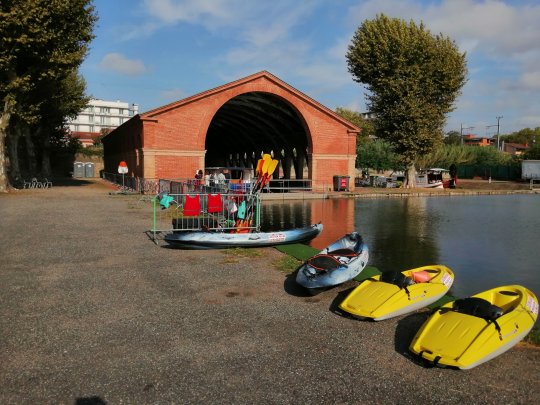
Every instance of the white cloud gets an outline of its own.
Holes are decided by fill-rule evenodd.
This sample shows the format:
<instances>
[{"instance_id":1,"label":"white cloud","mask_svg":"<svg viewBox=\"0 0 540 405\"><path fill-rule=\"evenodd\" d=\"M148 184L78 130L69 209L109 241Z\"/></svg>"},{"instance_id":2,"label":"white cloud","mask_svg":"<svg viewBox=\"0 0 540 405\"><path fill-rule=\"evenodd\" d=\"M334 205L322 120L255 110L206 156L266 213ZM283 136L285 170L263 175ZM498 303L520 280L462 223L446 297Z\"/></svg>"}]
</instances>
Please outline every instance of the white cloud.
<instances>
[{"instance_id":1,"label":"white cloud","mask_svg":"<svg viewBox=\"0 0 540 405\"><path fill-rule=\"evenodd\" d=\"M234 20L238 14L242 14L243 9L247 8L249 4L239 0L145 0L144 4L149 14L161 21L168 24L180 22L199 23L208 27L214 24L227 24Z\"/></svg>"},{"instance_id":2,"label":"white cloud","mask_svg":"<svg viewBox=\"0 0 540 405\"><path fill-rule=\"evenodd\" d=\"M138 60L132 60L119 53L109 53L103 57L99 65L103 69L112 71L130 76L137 76L145 73L147 69L142 61Z\"/></svg>"},{"instance_id":3,"label":"white cloud","mask_svg":"<svg viewBox=\"0 0 540 405\"><path fill-rule=\"evenodd\" d=\"M407 20L422 21L434 33L442 33L455 40L461 51L467 52L469 81L464 88L463 95L457 100L456 113L463 117L475 110L479 116L474 121L491 120L491 116L502 114L510 116L509 108L526 113L540 107L532 91L540 89L540 23L540 5L534 1L492 0L356 0L356 4L346 9L342 2L334 8L345 10L335 15L331 21L349 32L337 31L341 37L327 37L325 42L312 33L313 24L322 21L319 14L330 9L327 1L292 2L288 0L258 1L232 0L143 0L140 10L146 19L122 39L148 37L161 28L179 25L191 25L201 27L225 43L205 64L215 66L215 75L228 81L263 69L285 79L315 98L333 98L349 86L358 89L352 99L362 94L362 87L353 81L347 70L345 55L354 31L363 21L381 13ZM141 74L147 70L142 61L131 61L119 54L110 54L101 63L102 67L128 74ZM162 98L177 99L183 97L184 93L171 90L162 94ZM358 105L346 96L338 104ZM329 26L320 28L319 33L333 34Z\"/></svg>"},{"instance_id":4,"label":"white cloud","mask_svg":"<svg viewBox=\"0 0 540 405\"><path fill-rule=\"evenodd\" d=\"M477 115L486 114L488 119L499 114L511 115L514 110L516 118L511 130L517 130L525 121L534 123L534 119L519 120L518 116L527 115L527 111L531 110L529 117L533 115L532 109L540 110L540 99L532 92L540 90L540 28L540 4L534 1L486 0L447 0L425 3L419 0L363 0L349 10L349 22L353 31L366 19L374 18L376 14L384 13L388 16L423 22L432 33L441 33L455 40L461 51L467 52L470 81L465 85L463 95L458 99L456 111L466 115L470 111L475 111Z\"/></svg>"},{"instance_id":5,"label":"white cloud","mask_svg":"<svg viewBox=\"0 0 540 405\"><path fill-rule=\"evenodd\" d=\"M119 41L127 41L142 38L147 38L149 37L162 26L153 22L147 22L139 25L128 26L119 28Z\"/></svg>"},{"instance_id":6,"label":"white cloud","mask_svg":"<svg viewBox=\"0 0 540 405\"><path fill-rule=\"evenodd\" d=\"M352 23L359 24L365 19L372 18L377 14L383 13L391 17L397 17L418 22L423 21L433 33L441 32L456 40L466 50L472 51L476 50L492 54L498 57L506 57L527 52L533 49L540 50L540 23L540 5L516 5L512 2L499 0L444 0L440 2L432 3L424 9L421 2L417 0L387 0L383 2L376 0L362 1L358 6L351 8L350 18Z\"/></svg>"},{"instance_id":7,"label":"white cloud","mask_svg":"<svg viewBox=\"0 0 540 405\"><path fill-rule=\"evenodd\" d=\"M183 90L175 88L175 89L166 90L161 92L160 94L160 98L166 101L176 101L182 99L186 97L186 93Z\"/></svg>"}]
</instances>

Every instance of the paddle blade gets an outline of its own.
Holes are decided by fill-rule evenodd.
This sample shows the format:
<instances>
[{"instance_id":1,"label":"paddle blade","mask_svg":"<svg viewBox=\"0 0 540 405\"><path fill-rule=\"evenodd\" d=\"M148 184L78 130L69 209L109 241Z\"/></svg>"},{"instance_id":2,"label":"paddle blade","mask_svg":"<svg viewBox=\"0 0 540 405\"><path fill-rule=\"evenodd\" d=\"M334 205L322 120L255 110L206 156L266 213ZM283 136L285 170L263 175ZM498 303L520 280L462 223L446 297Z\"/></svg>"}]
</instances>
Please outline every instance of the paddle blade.
<instances>
[{"instance_id":1,"label":"paddle blade","mask_svg":"<svg viewBox=\"0 0 540 405\"><path fill-rule=\"evenodd\" d=\"M272 160L267 169L267 171L264 176L261 184L261 188L263 188L270 180L279 163L279 161L277 160Z\"/></svg>"},{"instance_id":2,"label":"paddle blade","mask_svg":"<svg viewBox=\"0 0 540 405\"><path fill-rule=\"evenodd\" d=\"M270 164L269 165L267 172L269 178L272 174L273 174L277 167L279 163L279 160L272 160Z\"/></svg>"},{"instance_id":3,"label":"paddle blade","mask_svg":"<svg viewBox=\"0 0 540 405\"><path fill-rule=\"evenodd\" d=\"M264 158L263 160L262 158L258 160L257 166L255 172L257 175L261 174L263 165L264 163Z\"/></svg>"},{"instance_id":4,"label":"paddle blade","mask_svg":"<svg viewBox=\"0 0 540 405\"><path fill-rule=\"evenodd\" d=\"M273 160L264 160L264 163L262 167L261 173L262 175L266 175L268 171L268 169L272 161Z\"/></svg>"},{"instance_id":5,"label":"paddle blade","mask_svg":"<svg viewBox=\"0 0 540 405\"><path fill-rule=\"evenodd\" d=\"M263 154L263 160L268 161L272 160L271 155L269 154Z\"/></svg>"}]
</instances>

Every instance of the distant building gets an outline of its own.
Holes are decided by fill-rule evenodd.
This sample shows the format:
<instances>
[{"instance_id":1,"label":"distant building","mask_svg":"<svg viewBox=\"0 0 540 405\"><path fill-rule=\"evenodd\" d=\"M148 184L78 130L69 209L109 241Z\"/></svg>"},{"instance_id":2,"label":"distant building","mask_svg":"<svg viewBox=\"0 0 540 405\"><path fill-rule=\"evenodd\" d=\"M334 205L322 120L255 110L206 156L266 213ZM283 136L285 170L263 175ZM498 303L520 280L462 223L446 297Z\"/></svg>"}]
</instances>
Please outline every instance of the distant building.
<instances>
[{"instance_id":1,"label":"distant building","mask_svg":"<svg viewBox=\"0 0 540 405\"><path fill-rule=\"evenodd\" d=\"M482 137L478 137L472 134L466 134L468 135L463 135L462 140L463 140L463 144L469 146L477 146L481 147L492 146L494 140L491 138Z\"/></svg>"},{"instance_id":2,"label":"distant building","mask_svg":"<svg viewBox=\"0 0 540 405\"><path fill-rule=\"evenodd\" d=\"M510 154L519 156L520 155L528 149L530 148L527 144L509 143L503 141L502 150L505 152Z\"/></svg>"},{"instance_id":3,"label":"distant building","mask_svg":"<svg viewBox=\"0 0 540 405\"><path fill-rule=\"evenodd\" d=\"M68 123L71 132L71 136L80 140L84 147L92 145L95 139L100 136L104 129L112 130L121 125L132 117L138 114L138 105L119 101L109 101L97 99L92 99L84 110L80 112L76 118Z\"/></svg>"}]
</instances>

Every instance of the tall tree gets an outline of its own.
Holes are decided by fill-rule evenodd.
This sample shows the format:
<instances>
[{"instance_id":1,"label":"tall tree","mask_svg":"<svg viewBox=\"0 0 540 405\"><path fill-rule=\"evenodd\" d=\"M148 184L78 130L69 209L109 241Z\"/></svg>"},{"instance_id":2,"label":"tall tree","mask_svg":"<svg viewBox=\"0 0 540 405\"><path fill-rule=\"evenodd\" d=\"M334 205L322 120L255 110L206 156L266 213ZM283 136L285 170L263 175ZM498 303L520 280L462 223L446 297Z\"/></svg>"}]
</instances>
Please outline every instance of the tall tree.
<instances>
[{"instance_id":1,"label":"tall tree","mask_svg":"<svg viewBox=\"0 0 540 405\"><path fill-rule=\"evenodd\" d=\"M346 119L361 129L361 131L358 135L361 141L365 141L370 137L374 135L374 125L372 121L364 118L362 116L359 112L342 107L337 107L335 111L337 114Z\"/></svg>"},{"instance_id":2,"label":"tall tree","mask_svg":"<svg viewBox=\"0 0 540 405\"><path fill-rule=\"evenodd\" d=\"M365 149L364 146L368 144L373 140L370 138L374 136L374 127L373 122L367 119L364 119L360 113L343 107L337 107L335 111L337 114L346 119L361 129L361 131L357 134L356 145L356 165L359 167L360 162L366 162L366 159L362 159L361 154L365 153Z\"/></svg>"},{"instance_id":3,"label":"tall tree","mask_svg":"<svg viewBox=\"0 0 540 405\"><path fill-rule=\"evenodd\" d=\"M530 145L535 142L540 142L540 126L533 129L529 128L525 128L507 135L501 135L501 141L508 142L524 144L528 144Z\"/></svg>"},{"instance_id":4,"label":"tall tree","mask_svg":"<svg viewBox=\"0 0 540 405\"><path fill-rule=\"evenodd\" d=\"M354 80L365 85L368 91L367 102L369 110L375 114L375 131L377 136L390 142L407 167L407 186L415 187L415 161L418 156L429 152L442 142L444 126L447 114L452 111L454 102L466 80L467 69L464 53L460 53L456 45L451 39L440 34L434 36L421 24L388 17L382 14L373 19L364 21L355 33L347 53L348 68Z\"/></svg>"},{"instance_id":5,"label":"tall tree","mask_svg":"<svg viewBox=\"0 0 540 405\"><path fill-rule=\"evenodd\" d=\"M368 169L370 168L375 169L379 172L385 170L403 170L399 157L395 154L391 145L383 140L377 139L379 140L369 140L362 145L362 149L357 158L357 167L364 169Z\"/></svg>"},{"instance_id":6,"label":"tall tree","mask_svg":"<svg viewBox=\"0 0 540 405\"><path fill-rule=\"evenodd\" d=\"M461 145L462 143L462 137L460 133L460 132L453 130L447 133L445 138L444 139L444 144L449 145Z\"/></svg>"},{"instance_id":7,"label":"tall tree","mask_svg":"<svg viewBox=\"0 0 540 405\"><path fill-rule=\"evenodd\" d=\"M49 99L46 89L55 92L58 88L51 84L62 82L80 66L87 52L87 47L93 36L93 27L97 18L91 0L3 0L0 4L0 101L0 192L6 191L8 184L6 150L6 138L8 133L16 135L21 132L14 128L8 128L13 117L21 127L35 127L43 117L40 115Z\"/></svg>"}]
</instances>

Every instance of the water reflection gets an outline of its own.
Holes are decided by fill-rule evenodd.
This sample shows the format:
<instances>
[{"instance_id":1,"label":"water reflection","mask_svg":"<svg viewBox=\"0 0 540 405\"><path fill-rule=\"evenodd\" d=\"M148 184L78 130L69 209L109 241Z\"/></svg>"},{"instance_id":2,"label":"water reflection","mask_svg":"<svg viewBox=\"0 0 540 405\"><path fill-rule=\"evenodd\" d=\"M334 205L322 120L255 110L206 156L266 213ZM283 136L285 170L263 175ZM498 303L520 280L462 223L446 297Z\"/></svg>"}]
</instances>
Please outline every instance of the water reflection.
<instances>
[{"instance_id":1,"label":"water reflection","mask_svg":"<svg viewBox=\"0 0 540 405\"><path fill-rule=\"evenodd\" d=\"M430 263L438 263L439 249L435 237L435 229L439 226L440 220L439 216L430 216L427 207L427 200L419 198L408 198L406 199L381 199L357 201L355 217L355 225L357 230L363 234L370 248L371 263L383 271L396 270L417 267ZM401 259L396 263L396 258Z\"/></svg>"},{"instance_id":2,"label":"water reflection","mask_svg":"<svg viewBox=\"0 0 540 405\"><path fill-rule=\"evenodd\" d=\"M452 292L460 297L505 284L522 284L540 295L540 274L537 269L536 252L540 251L540 216L538 212L540 197L535 195L511 195L507 196L420 197L408 198L315 200L275 203L263 202L263 229L283 229L303 226L321 221L324 225L324 232L310 244L317 248L322 248L346 233L356 230L362 234L370 248L370 264L384 271L406 269L429 264L445 264L454 270L456 277Z\"/></svg>"},{"instance_id":3,"label":"water reflection","mask_svg":"<svg viewBox=\"0 0 540 405\"><path fill-rule=\"evenodd\" d=\"M296 228L322 222L324 226L323 232L314 240L310 242L310 245L316 248L321 249L348 233L354 231L354 223L355 201L352 199L332 199L330 200L308 200L288 202L266 202L262 203L261 229L265 231Z\"/></svg>"}]
</instances>

